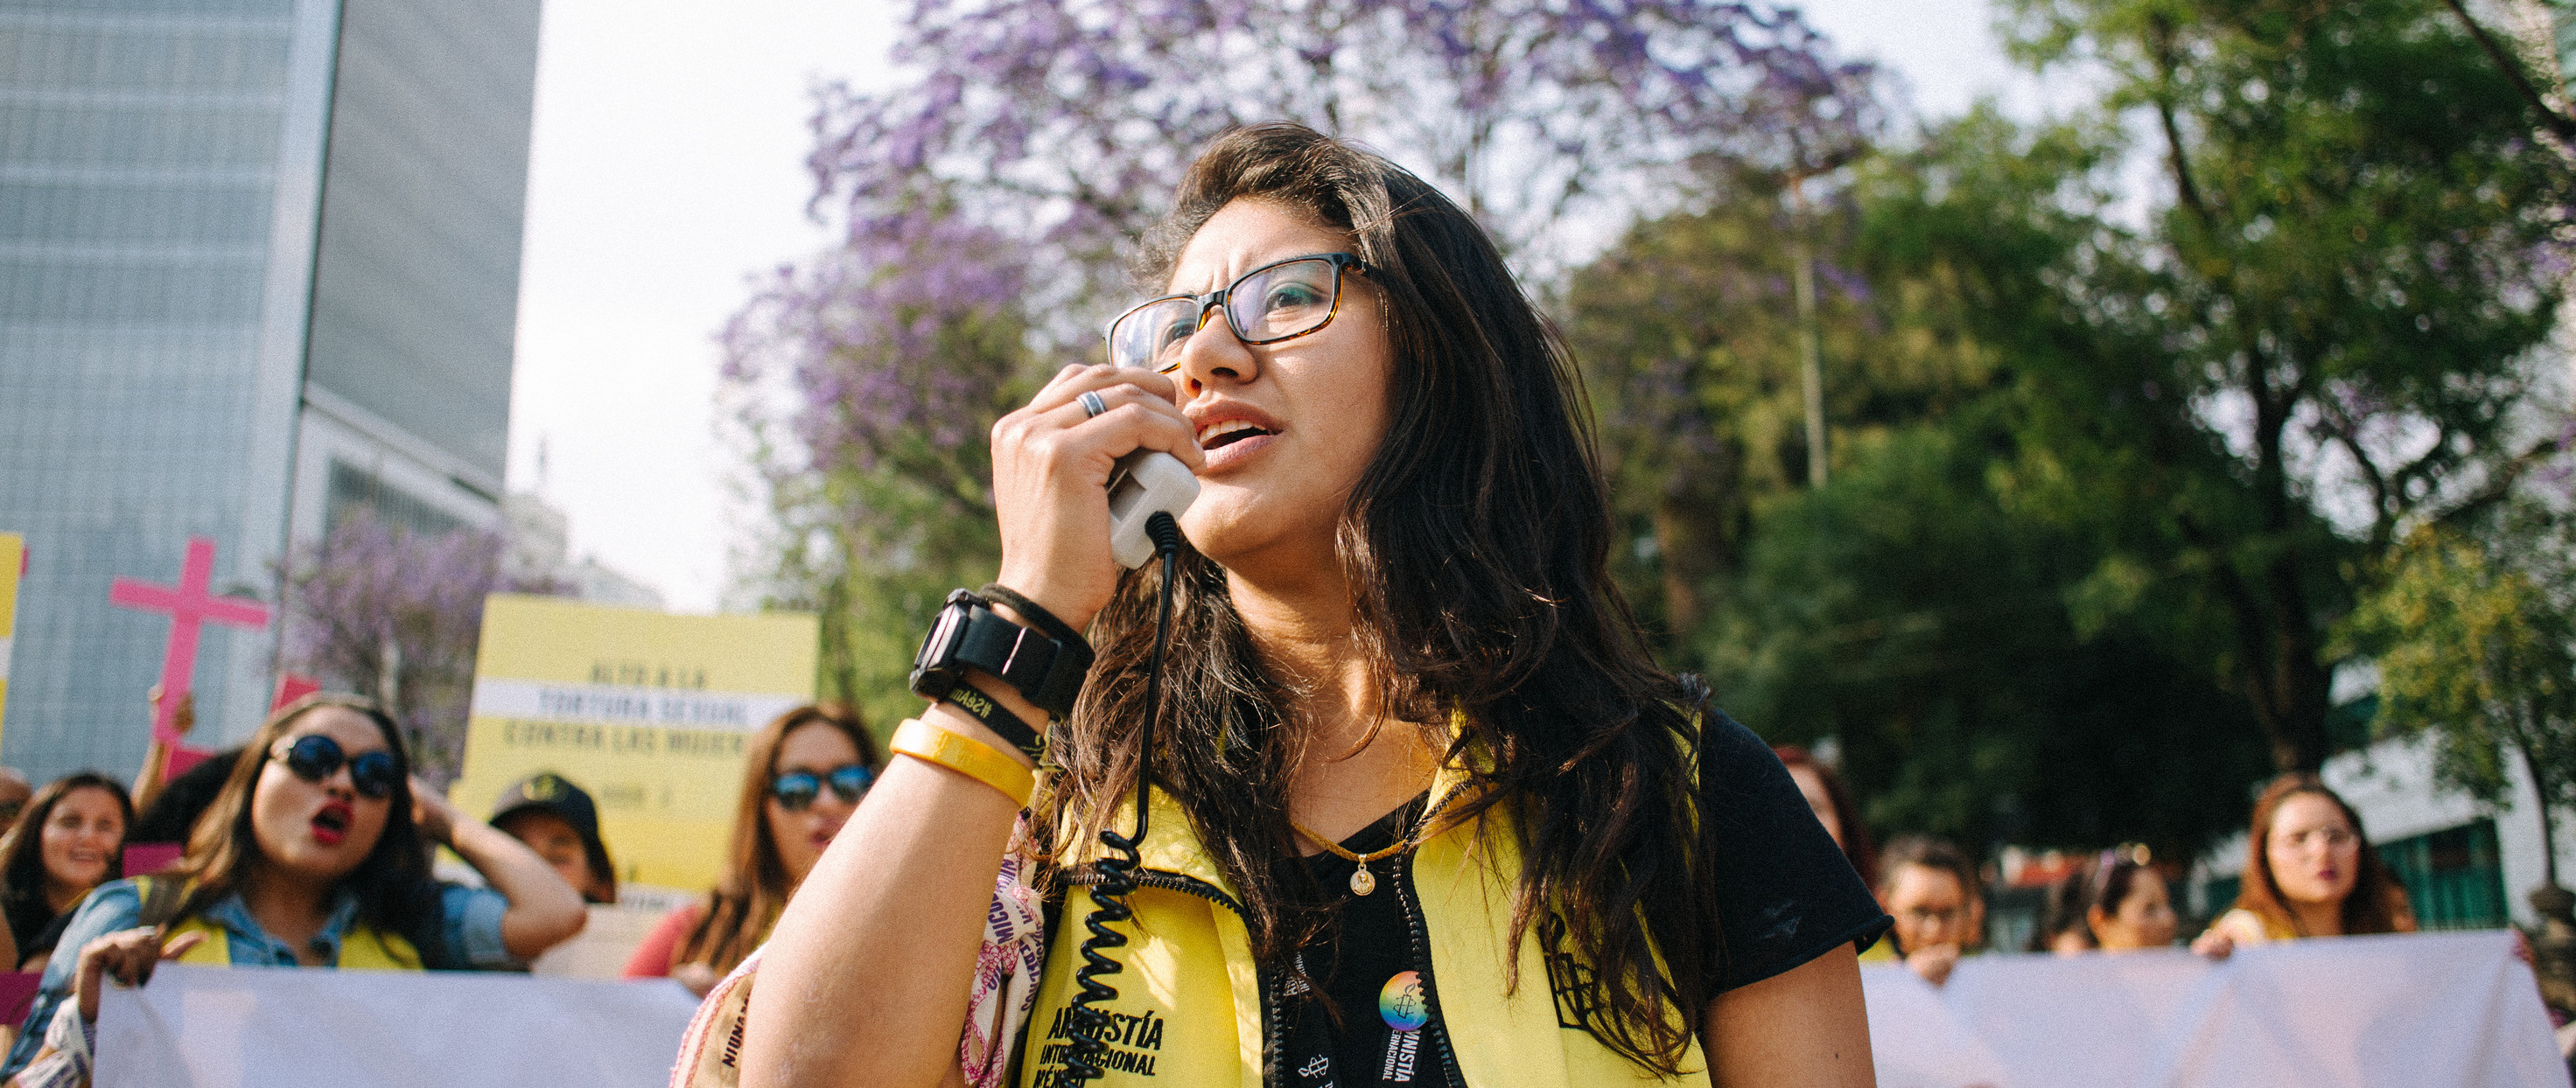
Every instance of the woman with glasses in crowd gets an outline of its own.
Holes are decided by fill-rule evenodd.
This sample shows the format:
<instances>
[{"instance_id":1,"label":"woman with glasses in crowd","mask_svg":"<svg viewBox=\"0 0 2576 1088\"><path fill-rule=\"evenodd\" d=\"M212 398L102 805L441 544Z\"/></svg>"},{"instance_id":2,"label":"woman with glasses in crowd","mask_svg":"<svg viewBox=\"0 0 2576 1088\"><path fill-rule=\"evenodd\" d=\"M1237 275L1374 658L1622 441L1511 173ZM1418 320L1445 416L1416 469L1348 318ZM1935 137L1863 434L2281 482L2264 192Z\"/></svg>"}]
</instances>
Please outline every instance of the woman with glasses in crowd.
<instances>
[{"instance_id":1,"label":"woman with glasses in crowd","mask_svg":"<svg viewBox=\"0 0 2576 1088\"><path fill-rule=\"evenodd\" d=\"M52 782L34 796L0 846L0 911L4 911L21 970L42 970L78 904L95 888L121 874L124 843L135 814L125 786L99 773L83 771Z\"/></svg>"},{"instance_id":2,"label":"woman with glasses in crowd","mask_svg":"<svg viewBox=\"0 0 2576 1088\"><path fill-rule=\"evenodd\" d=\"M1935 987L1944 985L1960 959L1983 946L1985 902L1976 865L1962 850L1947 842L1922 836L1905 836L1890 843L1880 855L1879 903L1894 917L1893 932L1898 953L1906 966Z\"/></svg>"},{"instance_id":3,"label":"woman with glasses in crowd","mask_svg":"<svg viewBox=\"0 0 2576 1088\"><path fill-rule=\"evenodd\" d=\"M1069 1084L1080 1043L1110 1084L1453 1085L1866 1085L1873 1079L1855 950L1884 930L1884 916L1767 745L1655 665L1606 568L1617 537L1572 361L1484 232L1461 207L1392 162L1296 125L1236 129L1199 156L1147 251L1152 298L1111 324L1108 365L1068 367L991 430L1001 558L997 584L947 600L916 669L916 690L935 700L896 734L898 758L780 921L746 997L739 1058L745 1085ZM1122 576L1110 540L1115 463L1140 447L1172 454L1200 484L1181 529L1159 705L1147 707L1163 568ZM1028 950L982 934L1019 928L1017 870L1063 896L1025 1021L1013 1020L1026 974L993 986L985 965ZM1099 833L1134 834L1142 763L1150 766L1149 825L1123 909L1091 887L1119 872ZM995 657L991 671L962 655L983 633L1032 659L1088 663L1063 687ZM1113 968L1082 1006L1074 975L1091 954Z\"/></svg>"},{"instance_id":4,"label":"woman with glasses in crowd","mask_svg":"<svg viewBox=\"0 0 2576 1088\"><path fill-rule=\"evenodd\" d=\"M140 986L164 959L203 966L417 969L516 969L584 927L582 900L543 859L510 836L464 816L412 777L399 731L390 717L366 700L317 694L278 710L256 732L175 865L163 873L101 885L76 913L61 938L67 952L51 962L6 1072L16 1072L32 1058L46 1062L45 1084L86 1078L90 1033L105 980ZM428 873L430 844L447 846L484 876L488 889L441 884Z\"/></svg>"},{"instance_id":5,"label":"woman with glasses in crowd","mask_svg":"<svg viewBox=\"0 0 2576 1088\"><path fill-rule=\"evenodd\" d=\"M2290 773L2276 779L2258 796L2250 820L2247 851L2237 902L2191 945L2194 951L2215 958L2227 957L2235 948L2281 940L2415 931L2416 923L2404 889L2365 839L2359 814L2312 773Z\"/></svg>"},{"instance_id":6,"label":"woman with glasses in crowd","mask_svg":"<svg viewBox=\"0 0 2576 1088\"><path fill-rule=\"evenodd\" d=\"M765 940L783 908L858 806L880 766L876 745L854 711L834 702L793 708L768 724L749 745L725 874L704 903L673 910L639 945L623 971L626 978L672 977L701 996Z\"/></svg>"}]
</instances>

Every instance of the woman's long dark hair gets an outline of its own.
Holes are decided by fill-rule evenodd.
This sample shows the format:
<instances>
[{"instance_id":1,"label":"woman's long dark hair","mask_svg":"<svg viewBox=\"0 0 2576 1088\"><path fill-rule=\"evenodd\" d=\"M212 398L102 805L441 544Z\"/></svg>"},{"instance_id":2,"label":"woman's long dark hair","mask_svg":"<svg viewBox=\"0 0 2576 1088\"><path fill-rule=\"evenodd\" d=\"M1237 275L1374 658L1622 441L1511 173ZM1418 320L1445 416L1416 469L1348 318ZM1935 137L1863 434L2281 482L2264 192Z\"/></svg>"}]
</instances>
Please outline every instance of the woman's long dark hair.
<instances>
[{"instance_id":1,"label":"woman's long dark hair","mask_svg":"<svg viewBox=\"0 0 2576 1088\"><path fill-rule=\"evenodd\" d=\"M794 890L770 830L766 805L779 749L790 732L811 724L827 725L848 737L871 770L883 767L879 751L855 710L838 702L798 706L773 719L748 743L727 867L710 895L697 923L674 948L672 966L699 961L724 974L740 963L763 940Z\"/></svg>"},{"instance_id":2,"label":"woman's long dark hair","mask_svg":"<svg viewBox=\"0 0 2576 1088\"><path fill-rule=\"evenodd\" d=\"M0 838L0 909L14 928L40 928L54 915L48 893L50 878L42 860L42 829L61 800L76 789L98 789L115 798L129 834L135 822L131 800L124 785L95 771L82 771L55 780L36 793L5 838ZM124 839L120 839L117 850L110 856L104 879L115 880L122 874ZM21 918L31 920L33 927L21 927Z\"/></svg>"},{"instance_id":3,"label":"woman's long dark hair","mask_svg":"<svg viewBox=\"0 0 2576 1088\"><path fill-rule=\"evenodd\" d=\"M1517 943L1548 913L1562 915L1570 951L1592 967L1593 1034L1643 1067L1678 1073L1709 999L1719 940L1710 847L1692 784L1696 734L1684 686L1654 665L1607 569L1614 528L1573 361L1482 230L1454 202L1395 164L1299 126L1267 123L1223 135L1193 165L1140 270L1150 280L1166 279L1182 245L1220 209L1237 200L1270 201L1347 234L1382 310L1391 353L1390 429L1340 516L1336 544L1356 612L1354 636L1394 719L1412 724L1475 774L1463 801L1440 814L1491 834L1501 804L1523 857L1510 924ZM1282 860L1300 853L1285 810L1291 773L1303 754L1283 714L1293 695L1262 663L1215 562L1184 548L1154 774L1184 807L1219 868L1241 894L1258 956L1281 964L1327 897ZM1079 858L1131 790L1158 580L1131 574L1099 621L1100 660L1073 717L1063 773L1041 796L1034 824Z\"/></svg>"},{"instance_id":4,"label":"woman's long dark hair","mask_svg":"<svg viewBox=\"0 0 2576 1088\"><path fill-rule=\"evenodd\" d=\"M433 966L445 950L438 949L437 890L429 871L429 854L414 823L408 754L396 723L372 700L344 695L314 693L273 712L247 742L218 795L195 824L183 856L164 876L192 883L173 920L194 915L240 889L245 869L261 856L252 821L252 798L259 776L274 763L279 774L292 773L269 754L300 718L321 708L334 707L354 712L378 729L399 770L383 830L367 856L338 884L357 895L359 918L380 933L406 937Z\"/></svg>"}]
</instances>

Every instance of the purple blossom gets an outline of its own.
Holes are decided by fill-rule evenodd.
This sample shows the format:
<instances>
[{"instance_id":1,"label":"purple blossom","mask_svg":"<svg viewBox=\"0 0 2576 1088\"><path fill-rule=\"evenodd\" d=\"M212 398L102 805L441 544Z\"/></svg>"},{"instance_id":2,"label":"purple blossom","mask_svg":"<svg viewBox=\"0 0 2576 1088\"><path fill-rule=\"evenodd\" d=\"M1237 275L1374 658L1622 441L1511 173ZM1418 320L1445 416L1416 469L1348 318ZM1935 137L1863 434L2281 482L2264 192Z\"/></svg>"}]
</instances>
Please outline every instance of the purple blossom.
<instances>
[{"instance_id":1,"label":"purple blossom","mask_svg":"<svg viewBox=\"0 0 2576 1088\"><path fill-rule=\"evenodd\" d=\"M285 667L318 678L326 688L386 699L406 737L416 768L437 783L453 775L460 761L485 597L498 592L561 593L567 588L549 582L515 579L504 572L504 539L495 532L470 527L431 537L384 524L362 509L348 516L319 541L299 545L282 566L286 588Z\"/></svg>"},{"instance_id":2,"label":"purple blossom","mask_svg":"<svg viewBox=\"0 0 2576 1088\"><path fill-rule=\"evenodd\" d=\"M1787 7L1708 0L1316 0L1286 9L1231 0L915 0L891 55L909 78L884 93L831 82L816 89L813 209L845 228L837 249L769 276L724 332L724 371L776 502L839 503L838 513L780 511L788 523L848 525L911 514L855 508L864 489L780 485L811 473L898 474L945 496L985 486L982 438L1015 389L1067 362L1097 357L1100 326L1135 292L1124 263L1132 243L1159 213L1195 149L1232 125L1276 119L1296 120L1384 151L1439 185L1486 223L1530 280L1547 283L1581 257L1557 228L1570 217L1656 215L1688 200L1713 162L1800 175L1830 168L1864 144L1877 119L1870 66L1831 60L1821 37Z\"/></svg>"}]
</instances>

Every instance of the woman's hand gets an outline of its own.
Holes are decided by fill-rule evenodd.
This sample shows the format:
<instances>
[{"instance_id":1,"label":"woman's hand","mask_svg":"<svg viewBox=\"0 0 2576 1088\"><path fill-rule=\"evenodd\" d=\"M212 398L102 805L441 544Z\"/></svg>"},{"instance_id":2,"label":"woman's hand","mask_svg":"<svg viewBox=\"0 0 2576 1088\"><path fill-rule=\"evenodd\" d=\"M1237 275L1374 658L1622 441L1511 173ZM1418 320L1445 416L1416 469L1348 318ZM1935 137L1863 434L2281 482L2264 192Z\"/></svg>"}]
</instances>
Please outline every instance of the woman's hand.
<instances>
[{"instance_id":1,"label":"woman's hand","mask_svg":"<svg viewBox=\"0 0 2576 1088\"><path fill-rule=\"evenodd\" d=\"M2190 944L2191 952L2216 961L2226 961L2238 947L2261 943L2264 937L2258 928L2248 932L2240 928L2241 920L2247 917L2241 913L2232 912L2222 916Z\"/></svg>"},{"instance_id":2,"label":"woman's hand","mask_svg":"<svg viewBox=\"0 0 2576 1088\"><path fill-rule=\"evenodd\" d=\"M97 1021L103 976L111 977L124 986L138 986L148 981L158 963L176 958L203 941L203 933L183 933L165 940L156 928L141 927L108 934L88 942L80 951L75 976L74 992L83 1021Z\"/></svg>"},{"instance_id":3,"label":"woman's hand","mask_svg":"<svg viewBox=\"0 0 2576 1088\"><path fill-rule=\"evenodd\" d=\"M1024 407L998 420L992 431L995 496L1003 556L999 581L1036 601L1076 630L1083 630L1114 593L1119 570L1110 554L1107 488L1117 459L1141 447L1171 453L1194 471L1205 463L1194 429L1175 404L1175 386L1167 376L1146 370L1099 365L1066 367ZM1107 410L1093 418L1079 398L1095 392Z\"/></svg>"},{"instance_id":4,"label":"woman's hand","mask_svg":"<svg viewBox=\"0 0 2576 1088\"><path fill-rule=\"evenodd\" d=\"M437 845L450 845L459 817L457 811L449 801L415 774L410 780L410 790L413 801L413 818L416 826L422 836Z\"/></svg>"},{"instance_id":5,"label":"woman's hand","mask_svg":"<svg viewBox=\"0 0 2576 1088\"><path fill-rule=\"evenodd\" d=\"M544 951L580 933L587 924L587 905L561 874L523 842L478 820L460 817L446 801L420 787L415 778L415 812L427 835L434 820L441 840L481 874L509 902L502 919L502 941L511 956L523 961L533 960Z\"/></svg>"},{"instance_id":6,"label":"woman's hand","mask_svg":"<svg viewBox=\"0 0 2576 1088\"><path fill-rule=\"evenodd\" d=\"M1903 960L1904 964L1927 982L1936 987L1944 986L1960 959L1961 949L1955 944L1938 944L1908 953Z\"/></svg>"}]
</instances>

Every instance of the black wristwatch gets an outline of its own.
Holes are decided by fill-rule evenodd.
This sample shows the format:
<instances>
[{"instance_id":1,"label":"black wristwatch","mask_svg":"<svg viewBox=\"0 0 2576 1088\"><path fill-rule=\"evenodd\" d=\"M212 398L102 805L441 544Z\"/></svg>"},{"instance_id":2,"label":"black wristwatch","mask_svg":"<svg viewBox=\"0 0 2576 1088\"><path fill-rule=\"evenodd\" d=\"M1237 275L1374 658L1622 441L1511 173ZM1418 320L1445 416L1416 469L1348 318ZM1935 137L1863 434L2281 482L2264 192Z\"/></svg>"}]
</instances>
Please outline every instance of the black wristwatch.
<instances>
[{"instance_id":1,"label":"black wristwatch","mask_svg":"<svg viewBox=\"0 0 2576 1088\"><path fill-rule=\"evenodd\" d=\"M932 700L944 699L964 682L965 669L974 668L1000 679L1055 719L1069 716L1094 656L1090 646L1078 640L1068 644L1035 629L1024 627L991 611L982 597L960 588L949 595L916 656L909 683L913 693Z\"/></svg>"}]
</instances>

